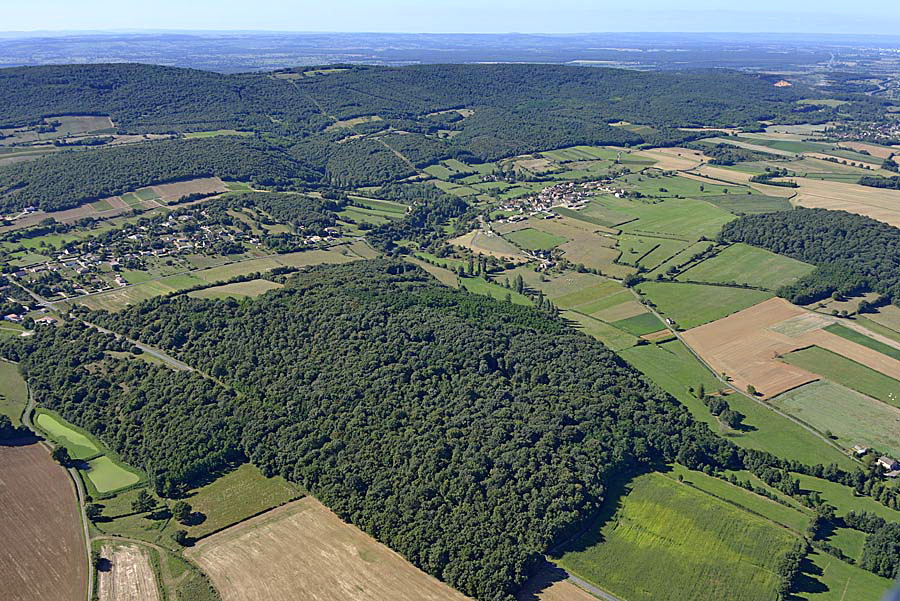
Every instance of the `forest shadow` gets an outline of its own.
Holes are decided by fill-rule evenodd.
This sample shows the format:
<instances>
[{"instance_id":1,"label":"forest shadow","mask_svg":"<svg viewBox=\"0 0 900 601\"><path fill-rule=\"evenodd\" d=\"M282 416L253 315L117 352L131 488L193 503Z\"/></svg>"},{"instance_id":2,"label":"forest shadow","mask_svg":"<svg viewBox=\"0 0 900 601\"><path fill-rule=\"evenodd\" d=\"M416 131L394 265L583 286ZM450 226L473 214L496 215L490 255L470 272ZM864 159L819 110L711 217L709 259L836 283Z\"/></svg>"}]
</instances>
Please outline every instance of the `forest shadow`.
<instances>
[{"instance_id":1,"label":"forest shadow","mask_svg":"<svg viewBox=\"0 0 900 601\"><path fill-rule=\"evenodd\" d=\"M622 507L624 499L631 490L631 482L639 476L652 471L663 472L671 470L666 465L657 465L645 471L639 471L619 475L605 483L604 500L597 512L571 529L563 536L563 540L556 542L547 553L551 558L558 558L567 552L583 551L593 546L604 542L602 531L603 527L612 520L617 511Z\"/></svg>"},{"instance_id":2,"label":"forest shadow","mask_svg":"<svg viewBox=\"0 0 900 601\"><path fill-rule=\"evenodd\" d=\"M543 563L536 566L536 573L526 581L518 593L515 595L516 601L541 601L542 593L556 583L566 580L568 576L567 572L561 568L543 559Z\"/></svg>"},{"instance_id":3,"label":"forest shadow","mask_svg":"<svg viewBox=\"0 0 900 601\"><path fill-rule=\"evenodd\" d=\"M43 438L32 433L7 439L0 439L0 447L20 447L33 445L44 440Z\"/></svg>"},{"instance_id":4,"label":"forest shadow","mask_svg":"<svg viewBox=\"0 0 900 601\"><path fill-rule=\"evenodd\" d=\"M818 579L824 574L824 571L813 563L808 557L805 557L800 564L800 572L795 580L794 592L797 593L790 596L791 601L800 601L805 597L798 597L797 594L809 594L824 593L830 591L829 587Z\"/></svg>"}]
</instances>

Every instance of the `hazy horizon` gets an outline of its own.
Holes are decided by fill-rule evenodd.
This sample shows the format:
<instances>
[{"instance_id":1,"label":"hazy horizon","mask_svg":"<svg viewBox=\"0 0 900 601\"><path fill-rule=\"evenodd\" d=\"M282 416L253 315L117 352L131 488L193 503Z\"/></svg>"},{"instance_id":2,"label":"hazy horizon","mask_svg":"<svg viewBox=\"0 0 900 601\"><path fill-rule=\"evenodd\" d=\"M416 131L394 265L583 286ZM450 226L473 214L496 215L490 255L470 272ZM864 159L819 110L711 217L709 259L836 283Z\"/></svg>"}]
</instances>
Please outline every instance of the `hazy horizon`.
<instances>
[{"instance_id":1,"label":"hazy horizon","mask_svg":"<svg viewBox=\"0 0 900 601\"><path fill-rule=\"evenodd\" d=\"M688 0L675 8L663 0L633 0L627 8L584 0L559 0L551 4L529 0L495 0L488 4L473 0L436 0L425 5L411 0L370 1L346 0L337 4L264 0L251 3L203 0L188 3L177 0L157 0L152 10L109 0L85 0L76 4L66 0L45 0L39 8L20 4L4 7L6 32L90 32L151 30L230 32L255 31L310 33L449 33L466 34L515 32L541 34L616 33L766 33L895 35L900 29L900 12L885 1L853 6L836 0L797 0L787 4L773 0L758 0L752 7L722 9L722 3L714 0Z\"/></svg>"}]
</instances>

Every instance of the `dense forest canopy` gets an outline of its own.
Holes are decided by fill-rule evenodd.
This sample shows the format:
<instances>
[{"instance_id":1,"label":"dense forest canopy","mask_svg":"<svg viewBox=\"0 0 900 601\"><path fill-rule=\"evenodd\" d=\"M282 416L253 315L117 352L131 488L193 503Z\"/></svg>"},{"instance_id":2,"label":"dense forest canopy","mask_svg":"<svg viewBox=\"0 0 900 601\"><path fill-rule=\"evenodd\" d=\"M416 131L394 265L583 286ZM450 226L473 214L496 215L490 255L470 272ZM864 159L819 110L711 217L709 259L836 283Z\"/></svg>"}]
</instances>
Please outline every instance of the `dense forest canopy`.
<instances>
[{"instance_id":1,"label":"dense forest canopy","mask_svg":"<svg viewBox=\"0 0 900 601\"><path fill-rule=\"evenodd\" d=\"M470 161L487 161L518 154L582 144L637 145L674 145L705 136L703 132L676 129L691 126L757 126L760 120L807 121L811 115L797 112L796 100L808 94L809 90L776 88L762 77L727 71L660 73L547 65L420 65L394 68L350 66L333 69L329 75L306 76L303 70L266 74L227 75L150 65L110 64L0 69L0 126L39 125L45 117L68 114L109 114L120 133L163 133L229 129L257 132L256 140L180 140L139 144L132 147L66 153L0 169L0 212L32 205L47 210L68 208L145 185L200 175L209 175L283 185L369 186L398 180L415 173L415 169L451 156ZM622 120L655 126L640 134L609 124Z\"/></svg>"},{"instance_id":2,"label":"dense forest canopy","mask_svg":"<svg viewBox=\"0 0 900 601\"><path fill-rule=\"evenodd\" d=\"M813 264L819 268L796 282L778 291L779 295L789 299L798 304L809 304L835 293L852 294L867 290L879 292L895 302L900 302L900 229L867 217L843 211L799 208L795 210L744 216L725 225L721 233L723 240L746 243Z\"/></svg>"},{"instance_id":3,"label":"dense forest canopy","mask_svg":"<svg viewBox=\"0 0 900 601\"><path fill-rule=\"evenodd\" d=\"M319 181L323 175L289 153L258 140L235 137L220 137L194 140L177 139L156 141L137 145L127 145L91 151L72 151L55 154L39 160L20 163L0 168L0 212L32 206L48 211L72 208L98 199L128 192L144 186L202 177L217 176L226 180L250 181L265 185L278 185L298 181Z\"/></svg>"},{"instance_id":4,"label":"dense forest canopy","mask_svg":"<svg viewBox=\"0 0 900 601\"><path fill-rule=\"evenodd\" d=\"M160 493L175 494L197 477L196 465L215 470L242 453L269 474L278 473L305 486L337 512L456 588L482 599L507 599L550 545L572 531L599 507L609 477L679 457L694 466L735 464L735 448L692 419L687 411L596 341L535 310L442 287L421 270L403 262L376 260L314 269L288 280L287 286L252 301L212 301L179 296L155 299L118 314L90 313L86 318L163 348L221 381L227 389L194 373L175 373L137 361L103 360L103 349L118 350L121 343L77 324L42 329L25 342L3 342L3 354L20 360L40 402L96 434L130 461L148 471Z\"/></svg>"}]
</instances>

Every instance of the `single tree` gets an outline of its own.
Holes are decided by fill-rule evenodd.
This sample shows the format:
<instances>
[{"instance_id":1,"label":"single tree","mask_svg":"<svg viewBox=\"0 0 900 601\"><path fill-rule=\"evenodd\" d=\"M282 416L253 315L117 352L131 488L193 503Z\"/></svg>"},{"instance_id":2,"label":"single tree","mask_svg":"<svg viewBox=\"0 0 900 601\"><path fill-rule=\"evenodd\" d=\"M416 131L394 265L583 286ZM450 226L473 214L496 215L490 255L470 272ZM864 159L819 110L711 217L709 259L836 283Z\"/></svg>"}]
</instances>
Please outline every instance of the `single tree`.
<instances>
[{"instance_id":1,"label":"single tree","mask_svg":"<svg viewBox=\"0 0 900 601\"><path fill-rule=\"evenodd\" d=\"M94 503L90 503L85 506L85 514L89 520L94 521L99 518L102 514L103 506L99 504Z\"/></svg>"},{"instance_id":2,"label":"single tree","mask_svg":"<svg viewBox=\"0 0 900 601\"><path fill-rule=\"evenodd\" d=\"M154 507L156 503L152 496L148 493L146 489L142 489L139 493L137 497L132 503L132 510L137 513L143 513L149 511Z\"/></svg>"},{"instance_id":3,"label":"single tree","mask_svg":"<svg viewBox=\"0 0 900 601\"><path fill-rule=\"evenodd\" d=\"M68 451L65 447L59 446L54 448L51 454L52 459L56 461L64 467L68 467L71 463L71 458Z\"/></svg>"},{"instance_id":4,"label":"single tree","mask_svg":"<svg viewBox=\"0 0 900 601\"><path fill-rule=\"evenodd\" d=\"M172 508L172 515L177 521L183 524L189 520L192 512L192 508L190 504L184 501L177 501Z\"/></svg>"}]
</instances>

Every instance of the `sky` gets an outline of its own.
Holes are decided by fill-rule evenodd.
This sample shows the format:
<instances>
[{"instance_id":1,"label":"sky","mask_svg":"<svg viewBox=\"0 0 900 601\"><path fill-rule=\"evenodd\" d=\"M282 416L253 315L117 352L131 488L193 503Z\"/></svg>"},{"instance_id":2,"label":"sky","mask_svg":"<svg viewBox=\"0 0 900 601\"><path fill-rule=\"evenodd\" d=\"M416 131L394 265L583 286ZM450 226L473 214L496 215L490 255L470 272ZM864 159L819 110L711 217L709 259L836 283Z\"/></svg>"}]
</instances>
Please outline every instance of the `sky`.
<instances>
[{"instance_id":1,"label":"sky","mask_svg":"<svg viewBox=\"0 0 900 601\"><path fill-rule=\"evenodd\" d=\"M165 29L188 30L244 30L350 32L472 33L702 32L841 33L897 34L900 30L900 4L895 0L871 0L862 3L833 0L753 0L746 2L699 0L337 0L141 0L0 0L0 31Z\"/></svg>"}]
</instances>

